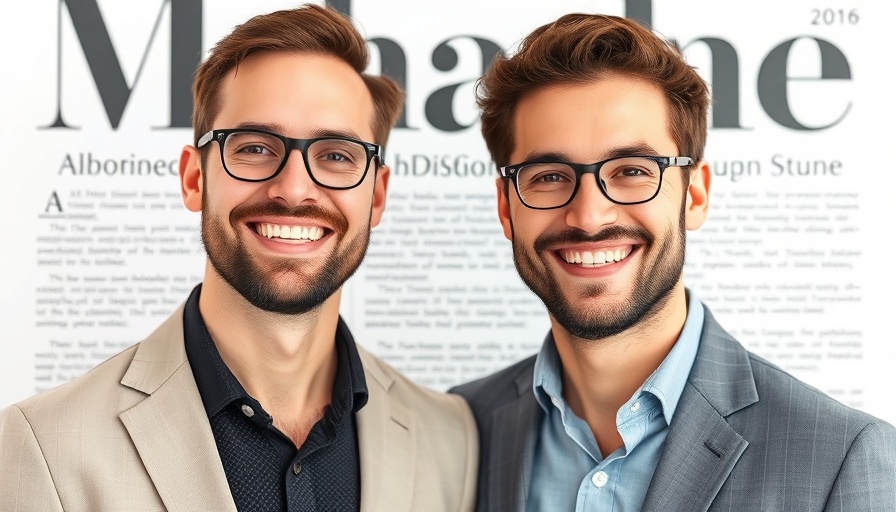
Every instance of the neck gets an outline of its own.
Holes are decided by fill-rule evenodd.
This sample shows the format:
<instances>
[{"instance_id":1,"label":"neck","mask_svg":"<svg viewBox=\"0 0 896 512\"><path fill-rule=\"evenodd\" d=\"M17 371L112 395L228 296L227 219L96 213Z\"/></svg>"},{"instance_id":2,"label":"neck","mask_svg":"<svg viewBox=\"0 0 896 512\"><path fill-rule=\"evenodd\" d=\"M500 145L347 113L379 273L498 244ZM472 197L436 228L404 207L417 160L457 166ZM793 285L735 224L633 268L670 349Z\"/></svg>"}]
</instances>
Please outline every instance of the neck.
<instances>
[{"instance_id":1,"label":"neck","mask_svg":"<svg viewBox=\"0 0 896 512\"><path fill-rule=\"evenodd\" d=\"M339 316L340 289L317 308L304 314L291 315L267 312L253 306L231 287L208 264L198 307L212 339L225 363L248 393L260 402L267 412L272 415L276 426L300 446L311 427L319 418L323 409L331 400L337 365L335 334Z\"/></svg>"},{"instance_id":2,"label":"neck","mask_svg":"<svg viewBox=\"0 0 896 512\"><path fill-rule=\"evenodd\" d=\"M623 444L616 425L616 416L620 407L627 402L659 366L673 347L683 327L687 314L687 304L683 286L680 282L665 305L631 328L614 336L597 340L582 339L572 335L551 318L552 330L563 369L563 395L572 410L589 425L603 455L606 456Z\"/></svg>"}]
</instances>

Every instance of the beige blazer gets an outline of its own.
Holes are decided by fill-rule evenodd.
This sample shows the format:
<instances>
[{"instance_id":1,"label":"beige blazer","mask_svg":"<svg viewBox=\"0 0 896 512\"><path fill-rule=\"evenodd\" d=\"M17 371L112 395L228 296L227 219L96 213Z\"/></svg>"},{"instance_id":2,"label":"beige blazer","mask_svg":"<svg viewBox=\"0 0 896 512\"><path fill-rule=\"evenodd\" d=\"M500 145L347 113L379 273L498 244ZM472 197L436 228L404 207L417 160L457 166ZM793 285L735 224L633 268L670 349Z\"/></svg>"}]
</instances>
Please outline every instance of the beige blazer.
<instances>
[{"instance_id":1,"label":"beige blazer","mask_svg":"<svg viewBox=\"0 0 896 512\"><path fill-rule=\"evenodd\" d=\"M0 509L4 512L29 511L236 511L194 377L185 353L181 307L145 340L106 361L80 378L0 411ZM361 484L361 510L365 512L424 511L472 511L475 499L479 440L471 413L461 397L439 393L417 386L383 362L359 347L369 390L369 401L357 415Z\"/></svg>"}]
</instances>

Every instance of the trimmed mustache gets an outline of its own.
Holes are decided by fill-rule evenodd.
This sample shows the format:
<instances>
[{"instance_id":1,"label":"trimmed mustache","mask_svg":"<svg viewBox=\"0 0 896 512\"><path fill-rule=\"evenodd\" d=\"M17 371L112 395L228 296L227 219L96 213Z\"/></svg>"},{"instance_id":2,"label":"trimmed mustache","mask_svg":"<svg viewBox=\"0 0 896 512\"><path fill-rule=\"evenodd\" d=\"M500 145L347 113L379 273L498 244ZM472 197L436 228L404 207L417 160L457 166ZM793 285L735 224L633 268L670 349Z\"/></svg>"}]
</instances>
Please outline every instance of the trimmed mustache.
<instances>
[{"instance_id":1,"label":"trimmed mustache","mask_svg":"<svg viewBox=\"0 0 896 512\"><path fill-rule=\"evenodd\" d=\"M581 243L589 243L625 239L634 239L643 241L646 246L654 242L654 238L645 228L620 226L612 226L595 233L589 234L577 229L571 229L558 232L546 233L538 237L534 243L534 248L537 253L553 246L571 245Z\"/></svg>"}]
</instances>

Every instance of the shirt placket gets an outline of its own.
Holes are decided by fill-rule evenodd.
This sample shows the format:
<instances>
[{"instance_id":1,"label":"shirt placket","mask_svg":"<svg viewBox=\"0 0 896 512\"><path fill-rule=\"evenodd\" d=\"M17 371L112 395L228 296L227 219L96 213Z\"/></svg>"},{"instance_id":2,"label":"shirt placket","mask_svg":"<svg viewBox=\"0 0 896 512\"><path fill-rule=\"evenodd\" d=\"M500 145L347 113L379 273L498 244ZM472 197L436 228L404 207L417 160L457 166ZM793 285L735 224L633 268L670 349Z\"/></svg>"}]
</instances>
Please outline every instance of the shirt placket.
<instances>
[{"instance_id":1,"label":"shirt placket","mask_svg":"<svg viewBox=\"0 0 896 512\"><path fill-rule=\"evenodd\" d=\"M576 508L576 512L582 512L598 510L605 511L610 511L614 510L617 487L626 483L619 480L621 469L628 454L635 450L647 431L651 416L654 408L647 396L641 395L624 405L617 414L617 427L624 444L599 462L585 477L580 484Z\"/></svg>"}]
</instances>

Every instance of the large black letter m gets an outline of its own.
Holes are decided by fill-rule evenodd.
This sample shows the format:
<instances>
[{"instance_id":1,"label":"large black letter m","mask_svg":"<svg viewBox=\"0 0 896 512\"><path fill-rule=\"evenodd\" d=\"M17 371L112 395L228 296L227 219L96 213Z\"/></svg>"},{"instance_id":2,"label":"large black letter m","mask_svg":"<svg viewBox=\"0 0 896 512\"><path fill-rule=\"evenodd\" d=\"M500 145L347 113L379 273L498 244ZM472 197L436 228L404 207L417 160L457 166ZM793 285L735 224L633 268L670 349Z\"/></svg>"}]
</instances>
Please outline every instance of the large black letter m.
<instances>
[{"instance_id":1,"label":"large black letter m","mask_svg":"<svg viewBox=\"0 0 896 512\"><path fill-rule=\"evenodd\" d=\"M170 128L188 128L191 124L192 99L190 90L193 75L201 59L202 11L202 0L163 0L132 85L128 85L96 0L59 0L57 35L58 41L57 112L56 119L48 128L72 128L62 119L62 28L63 12L66 7L95 83L107 116L113 129L117 129L133 89L137 83L163 16L167 4L171 4L171 21Z\"/></svg>"}]
</instances>

